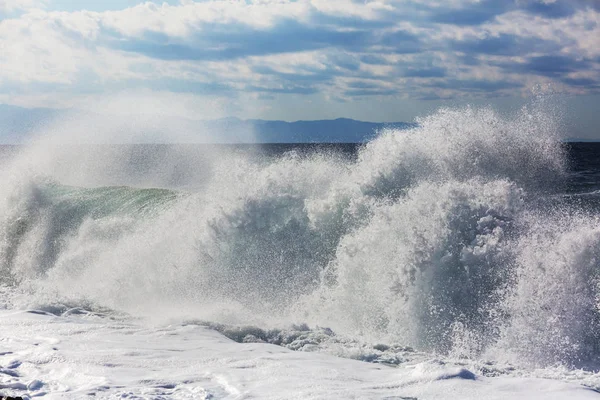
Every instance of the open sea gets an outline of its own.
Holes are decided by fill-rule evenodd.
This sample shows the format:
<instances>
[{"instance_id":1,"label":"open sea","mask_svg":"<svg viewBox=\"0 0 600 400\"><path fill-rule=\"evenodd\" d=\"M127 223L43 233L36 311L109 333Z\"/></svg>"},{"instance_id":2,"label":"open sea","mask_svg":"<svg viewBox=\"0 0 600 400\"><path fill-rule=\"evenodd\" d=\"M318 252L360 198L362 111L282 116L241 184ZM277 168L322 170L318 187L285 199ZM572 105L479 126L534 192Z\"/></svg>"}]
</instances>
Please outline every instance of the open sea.
<instances>
[{"instance_id":1,"label":"open sea","mask_svg":"<svg viewBox=\"0 0 600 400\"><path fill-rule=\"evenodd\" d=\"M507 117L486 108L444 109L419 120L417 128L383 131L365 144L226 145L74 145L49 134L26 146L2 146L0 155L0 395L25 398L232 399L413 399L596 398L600 387L600 143L561 143L562 127L549 114L533 107Z\"/></svg>"}]
</instances>

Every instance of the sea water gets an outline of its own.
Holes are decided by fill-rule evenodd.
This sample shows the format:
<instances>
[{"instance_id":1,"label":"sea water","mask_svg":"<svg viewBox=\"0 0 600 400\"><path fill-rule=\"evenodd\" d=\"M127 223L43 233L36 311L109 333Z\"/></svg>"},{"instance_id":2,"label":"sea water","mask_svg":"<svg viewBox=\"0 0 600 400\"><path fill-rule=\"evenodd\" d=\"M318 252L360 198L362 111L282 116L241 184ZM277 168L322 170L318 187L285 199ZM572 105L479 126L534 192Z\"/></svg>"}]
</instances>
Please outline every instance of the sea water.
<instances>
[{"instance_id":1,"label":"sea water","mask_svg":"<svg viewBox=\"0 0 600 400\"><path fill-rule=\"evenodd\" d=\"M507 117L489 108L442 109L417 121L418 126L407 130L383 130L369 143L328 145L114 145L70 142L54 132L27 146L3 147L0 180L0 279L1 287L0 394L57 398L385 398L477 398L593 396L600 385L600 169L598 144L563 144L561 122L534 103Z\"/></svg>"}]
</instances>

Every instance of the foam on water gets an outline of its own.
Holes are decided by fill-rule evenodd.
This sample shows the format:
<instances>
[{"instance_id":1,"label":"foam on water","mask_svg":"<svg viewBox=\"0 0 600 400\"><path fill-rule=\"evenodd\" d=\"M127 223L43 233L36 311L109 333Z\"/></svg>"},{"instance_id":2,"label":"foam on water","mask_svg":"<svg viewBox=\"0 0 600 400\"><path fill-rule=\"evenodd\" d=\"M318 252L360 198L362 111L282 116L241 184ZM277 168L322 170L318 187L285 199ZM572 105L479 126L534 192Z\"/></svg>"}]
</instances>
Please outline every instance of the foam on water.
<instances>
[{"instance_id":1,"label":"foam on water","mask_svg":"<svg viewBox=\"0 0 600 400\"><path fill-rule=\"evenodd\" d=\"M273 160L223 152L208 158L178 150L167 156L144 155L131 148L112 149L96 155L62 147L57 153L46 150L51 138L20 153L3 172L0 205L0 268L3 284L11 286L11 308L43 307L53 304L90 304L161 319L176 315L224 323L275 326L297 322L329 328L353 338L388 341L429 351L466 357L486 357L526 365L590 366L598 355L598 246L600 238L598 216L563 205L558 209L543 199L563 182L567 167L556 121L537 103L511 116L501 116L489 108L444 109L418 121L419 127L407 131L387 130L361 149L355 161L328 154L299 155L293 152Z\"/></svg>"}]
</instances>

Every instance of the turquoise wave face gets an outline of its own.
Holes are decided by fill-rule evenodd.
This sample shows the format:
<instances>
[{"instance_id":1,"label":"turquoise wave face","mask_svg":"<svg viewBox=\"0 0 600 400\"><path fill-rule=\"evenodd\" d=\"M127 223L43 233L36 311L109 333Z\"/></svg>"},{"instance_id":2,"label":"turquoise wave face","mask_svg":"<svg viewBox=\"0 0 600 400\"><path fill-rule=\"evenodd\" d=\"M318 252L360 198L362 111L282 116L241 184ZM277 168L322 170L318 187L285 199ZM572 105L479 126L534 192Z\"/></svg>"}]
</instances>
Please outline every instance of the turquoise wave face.
<instances>
[{"instance_id":1,"label":"turquoise wave face","mask_svg":"<svg viewBox=\"0 0 600 400\"><path fill-rule=\"evenodd\" d=\"M87 217L96 218L103 218L113 215L117 215L141 217L147 217L155 215L182 195L182 193L167 189L153 188L136 188L124 186L117 186L93 188L81 188L56 184L49 184L39 188L42 201L49 206L64 214L72 214L79 219Z\"/></svg>"},{"instance_id":2,"label":"turquoise wave face","mask_svg":"<svg viewBox=\"0 0 600 400\"><path fill-rule=\"evenodd\" d=\"M14 274L15 264L18 253L24 251L33 237L37 238L29 252L33 262L37 263L38 275L52 268L66 242L77 236L78 232L86 221L94 221L116 219L126 220L131 219L139 221L153 218L184 194L172 190L151 188L136 188L121 186L114 187L82 188L45 182L35 183L29 182L25 191L21 191L12 211L3 221L3 237L2 282L16 284L25 277Z\"/></svg>"}]
</instances>

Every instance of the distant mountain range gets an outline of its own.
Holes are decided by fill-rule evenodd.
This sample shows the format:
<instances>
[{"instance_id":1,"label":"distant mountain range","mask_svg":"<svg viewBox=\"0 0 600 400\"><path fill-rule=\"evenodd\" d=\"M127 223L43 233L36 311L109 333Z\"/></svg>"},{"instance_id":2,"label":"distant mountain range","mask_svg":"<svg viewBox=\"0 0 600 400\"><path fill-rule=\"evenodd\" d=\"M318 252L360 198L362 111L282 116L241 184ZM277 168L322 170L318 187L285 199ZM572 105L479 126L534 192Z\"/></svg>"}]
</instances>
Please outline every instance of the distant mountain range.
<instances>
[{"instance_id":1,"label":"distant mountain range","mask_svg":"<svg viewBox=\"0 0 600 400\"><path fill-rule=\"evenodd\" d=\"M377 132L385 128L407 129L417 125L405 122L383 123L366 122L343 118L332 120L320 120L288 122L284 121L229 119L205 121L208 126L213 126L216 131L223 131L227 129L242 130L246 127L252 130L260 142L265 143L303 143L318 142L341 143L361 143L373 138Z\"/></svg>"},{"instance_id":2,"label":"distant mountain range","mask_svg":"<svg viewBox=\"0 0 600 400\"><path fill-rule=\"evenodd\" d=\"M91 130L113 131L104 137L117 138L124 142L214 142L219 143L246 142L269 143L357 143L364 142L372 138L383 128L409 129L417 124L403 122L385 123L366 122L343 118L331 120L297 121L293 122L250 119L227 118L212 120L195 120L183 118L147 115L141 116L111 116L76 110L30 109L0 104L0 143L20 143L27 140L32 134L42 132L50 127L74 131L78 129L87 132Z\"/></svg>"}]
</instances>

